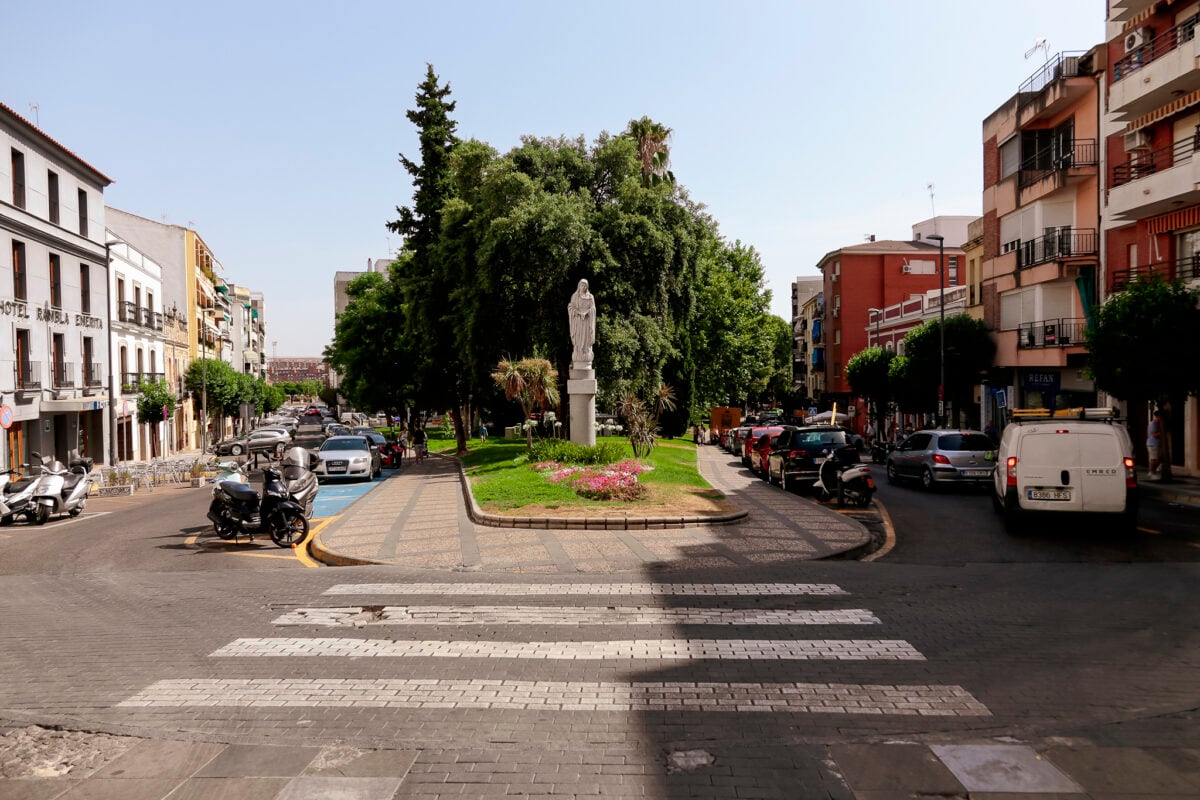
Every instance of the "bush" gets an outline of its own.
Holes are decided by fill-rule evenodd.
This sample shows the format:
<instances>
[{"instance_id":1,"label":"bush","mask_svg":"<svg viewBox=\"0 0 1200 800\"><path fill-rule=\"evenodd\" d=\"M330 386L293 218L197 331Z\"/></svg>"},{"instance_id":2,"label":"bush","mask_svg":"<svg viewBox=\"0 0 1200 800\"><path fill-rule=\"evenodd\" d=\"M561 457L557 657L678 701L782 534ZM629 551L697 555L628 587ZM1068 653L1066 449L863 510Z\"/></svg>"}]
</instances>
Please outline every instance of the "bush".
<instances>
[{"instance_id":1,"label":"bush","mask_svg":"<svg viewBox=\"0 0 1200 800\"><path fill-rule=\"evenodd\" d=\"M542 439L534 442L530 458L531 462L556 462L561 464L582 465L603 465L617 462L625 457L626 451L624 445L613 442L603 442L593 446L585 446L561 439Z\"/></svg>"}]
</instances>

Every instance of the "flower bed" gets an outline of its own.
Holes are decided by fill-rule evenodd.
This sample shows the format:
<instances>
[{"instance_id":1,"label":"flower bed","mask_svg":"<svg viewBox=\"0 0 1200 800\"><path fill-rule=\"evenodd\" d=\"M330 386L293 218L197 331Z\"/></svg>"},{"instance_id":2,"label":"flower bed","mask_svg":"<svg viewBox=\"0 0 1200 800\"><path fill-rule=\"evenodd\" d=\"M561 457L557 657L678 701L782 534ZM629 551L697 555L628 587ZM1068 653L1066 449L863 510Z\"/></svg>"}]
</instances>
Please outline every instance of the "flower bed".
<instances>
[{"instance_id":1,"label":"flower bed","mask_svg":"<svg viewBox=\"0 0 1200 800\"><path fill-rule=\"evenodd\" d=\"M615 464L599 467L565 466L553 461L534 463L531 468L543 474L550 482L567 484L581 497L596 500L610 500L635 501L645 497L646 489L636 477L652 468L633 460L627 460Z\"/></svg>"}]
</instances>

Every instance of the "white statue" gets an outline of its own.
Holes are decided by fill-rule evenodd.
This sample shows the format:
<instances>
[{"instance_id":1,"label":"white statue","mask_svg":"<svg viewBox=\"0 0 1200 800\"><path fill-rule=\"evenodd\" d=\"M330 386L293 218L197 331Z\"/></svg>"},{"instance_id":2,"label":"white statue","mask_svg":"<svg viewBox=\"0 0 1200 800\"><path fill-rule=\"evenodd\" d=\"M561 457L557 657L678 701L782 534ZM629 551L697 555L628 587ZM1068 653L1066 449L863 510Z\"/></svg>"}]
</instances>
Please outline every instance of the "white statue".
<instances>
[{"instance_id":1,"label":"white statue","mask_svg":"<svg viewBox=\"0 0 1200 800\"><path fill-rule=\"evenodd\" d=\"M592 348L595 337L596 310L594 297L589 291L589 285L587 279L581 279L568 307L569 329L574 348L572 361L591 363L593 356Z\"/></svg>"}]
</instances>

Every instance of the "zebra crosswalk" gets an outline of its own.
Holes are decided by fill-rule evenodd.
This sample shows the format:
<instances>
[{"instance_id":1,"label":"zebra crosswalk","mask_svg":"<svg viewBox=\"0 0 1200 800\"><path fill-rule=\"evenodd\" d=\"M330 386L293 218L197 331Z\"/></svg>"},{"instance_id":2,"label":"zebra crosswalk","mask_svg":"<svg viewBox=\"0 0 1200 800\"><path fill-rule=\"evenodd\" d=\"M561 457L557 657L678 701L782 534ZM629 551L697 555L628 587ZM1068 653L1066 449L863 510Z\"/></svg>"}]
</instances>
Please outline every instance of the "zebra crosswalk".
<instances>
[{"instance_id":1,"label":"zebra crosswalk","mask_svg":"<svg viewBox=\"0 0 1200 800\"><path fill-rule=\"evenodd\" d=\"M875 677L888 664L925 661L925 656L905 639L830 636L799 638L786 635L821 627L884 627L885 619L851 602L844 608L794 608L809 598L840 604L851 595L835 584L445 582L337 584L324 591L326 597L355 597L361 604L294 608L270 622L290 635L239 637L208 654L212 659L312 659L289 671L292 677L176 678L156 682L118 704L127 708L182 708L202 706L267 709L285 707L573 711L759 712L947 717L990 716L989 709L958 684L850 682L855 663L872 662ZM763 663L819 662L846 668L845 682L796 682L769 680L748 672L746 680L638 680L638 669L722 664L721 675ZM404 677L367 678L339 675L322 664L362 664L364 659L391 659L404 664ZM563 665L541 679L530 679L530 662ZM439 675L440 659L456 659L456 674ZM477 660L503 664L478 669L479 677L469 677ZM660 598L685 598L681 608L661 604ZM643 602L608 603L613 598L645 598ZM721 626L741 636L713 636ZM371 606L362 601L384 598L392 604ZM701 625L707 636L690 636L687 631ZM496 628L503 628L505 637L490 638ZM452 636L428 636L435 632L454 631ZM516 597L525 601L509 605L502 601ZM564 679L564 667L579 679ZM614 681L613 673L635 677ZM410 629L418 637L396 635Z\"/></svg>"}]
</instances>

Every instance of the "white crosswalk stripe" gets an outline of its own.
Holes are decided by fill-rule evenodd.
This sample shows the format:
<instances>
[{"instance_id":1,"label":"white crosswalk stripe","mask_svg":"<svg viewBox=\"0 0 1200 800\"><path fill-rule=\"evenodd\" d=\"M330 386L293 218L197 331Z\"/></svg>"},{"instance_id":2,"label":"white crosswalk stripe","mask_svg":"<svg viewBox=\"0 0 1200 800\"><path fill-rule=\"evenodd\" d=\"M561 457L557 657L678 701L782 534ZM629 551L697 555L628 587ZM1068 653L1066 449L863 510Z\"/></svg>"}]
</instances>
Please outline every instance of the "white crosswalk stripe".
<instances>
[{"instance_id":1,"label":"white crosswalk stripe","mask_svg":"<svg viewBox=\"0 0 1200 800\"><path fill-rule=\"evenodd\" d=\"M846 595L845 591L833 584L781 583L747 584L568 583L562 584L514 583L375 583L371 584L338 584L324 591L325 595L404 595L413 596L428 595L475 596L524 595L601 596L771 596Z\"/></svg>"},{"instance_id":2,"label":"white crosswalk stripe","mask_svg":"<svg viewBox=\"0 0 1200 800\"><path fill-rule=\"evenodd\" d=\"M399 606L369 607L341 607L297 608L275 619L272 623L278 626L340 626L363 627L369 625L528 625L551 626L618 625L877 625L882 621L867 609L810 610L790 609L659 608L638 606L612 607L544 606Z\"/></svg>"}]
</instances>

